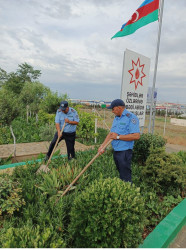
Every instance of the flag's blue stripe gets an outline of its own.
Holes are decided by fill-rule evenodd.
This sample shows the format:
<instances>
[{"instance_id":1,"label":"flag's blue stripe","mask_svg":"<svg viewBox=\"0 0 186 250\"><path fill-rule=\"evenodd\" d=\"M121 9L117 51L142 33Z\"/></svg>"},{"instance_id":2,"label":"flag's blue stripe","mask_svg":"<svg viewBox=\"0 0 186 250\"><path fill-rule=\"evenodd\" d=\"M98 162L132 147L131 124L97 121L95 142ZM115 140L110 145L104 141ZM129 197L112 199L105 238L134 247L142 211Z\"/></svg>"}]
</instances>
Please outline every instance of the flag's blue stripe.
<instances>
[{"instance_id":1,"label":"flag's blue stripe","mask_svg":"<svg viewBox=\"0 0 186 250\"><path fill-rule=\"evenodd\" d=\"M123 30L124 26L125 28L126 23L122 25L121 30Z\"/></svg>"},{"instance_id":2,"label":"flag's blue stripe","mask_svg":"<svg viewBox=\"0 0 186 250\"><path fill-rule=\"evenodd\" d=\"M148 4L154 1L155 0L145 0L140 6L139 8L143 7L143 6Z\"/></svg>"}]
</instances>

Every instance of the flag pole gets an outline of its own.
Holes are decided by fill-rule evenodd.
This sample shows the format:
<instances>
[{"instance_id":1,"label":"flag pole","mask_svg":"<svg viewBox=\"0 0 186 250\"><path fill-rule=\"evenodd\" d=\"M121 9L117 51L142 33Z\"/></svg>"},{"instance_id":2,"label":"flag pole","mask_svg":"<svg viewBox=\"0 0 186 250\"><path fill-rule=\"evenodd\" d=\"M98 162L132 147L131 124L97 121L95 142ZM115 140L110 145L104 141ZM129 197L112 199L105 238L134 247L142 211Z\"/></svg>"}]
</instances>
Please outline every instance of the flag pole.
<instances>
[{"instance_id":1,"label":"flag pole","mask_svg":"<svg viewBox=\"0 0 186 250\"><path fill-rule=\"evenodd\" d=\"M159 52L160 40L161 34L162 20L163 14L164 0L160 0L161 2L160 10L159 21L158 35L157 46L156 53L155 64L153 80L153 84L151 96L151 100L150 113L149 123L148 132L151 133L151 128L152 114L154 103L154 95L156 80L157 70L158 60Z\"/></svg>"}]
</instances>

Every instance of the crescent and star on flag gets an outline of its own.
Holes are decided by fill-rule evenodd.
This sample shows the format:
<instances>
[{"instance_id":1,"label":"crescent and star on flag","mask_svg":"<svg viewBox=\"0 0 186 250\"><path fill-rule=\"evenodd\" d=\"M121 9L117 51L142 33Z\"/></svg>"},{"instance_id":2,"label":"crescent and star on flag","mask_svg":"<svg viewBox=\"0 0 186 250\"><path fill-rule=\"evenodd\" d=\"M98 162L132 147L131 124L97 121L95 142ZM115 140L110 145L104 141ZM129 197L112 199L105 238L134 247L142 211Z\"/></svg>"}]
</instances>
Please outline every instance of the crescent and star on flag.
<instances>
[{"instance_id":1,"label":"crescent and star on flag","mask_svg":"<svg viewBox=\"0 0 186 250\"><path fill-rule=\"evenodd\" d=\"M138 20L139 16L139 15L138 11L135 11L131 17L130 21L134 23L135 22ZM136 19L135 17L136 15ZM134 19L134 20L133 21L133 19Z\"/></svg>"}]
</instances>

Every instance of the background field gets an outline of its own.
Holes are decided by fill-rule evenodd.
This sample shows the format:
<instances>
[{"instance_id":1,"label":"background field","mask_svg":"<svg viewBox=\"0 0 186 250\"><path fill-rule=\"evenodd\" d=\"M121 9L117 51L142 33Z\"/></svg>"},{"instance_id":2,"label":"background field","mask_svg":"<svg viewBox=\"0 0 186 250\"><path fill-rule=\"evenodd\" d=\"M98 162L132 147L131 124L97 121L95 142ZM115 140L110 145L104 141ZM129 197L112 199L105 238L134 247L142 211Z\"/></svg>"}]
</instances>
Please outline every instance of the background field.
<instances>
[{"instance_id":1,"label":"background field","mask_svg":"<svg viewBox=\"0 0 186 250\"><path fill-rule=\"evenodd\" d=\"M165 135L164 133L165 117L160 116L156 116L155 121L154 133L159 135L163 137L167 140L167 143L181 145L186 146L186 127L182 126L172 125L170 122L170 117L167 117L166 122L165 131ZM90 109L85 109L87 113L88 112L95 112L98 116L99 117L98 122L98 127L101 127L107 129L111 127L114 116L110 110L104 109L95 109L88 108ZM149 117L150 116L146 115L145 125L144 129L144 133L148 132Z\"/></svg>"}]
</instances>

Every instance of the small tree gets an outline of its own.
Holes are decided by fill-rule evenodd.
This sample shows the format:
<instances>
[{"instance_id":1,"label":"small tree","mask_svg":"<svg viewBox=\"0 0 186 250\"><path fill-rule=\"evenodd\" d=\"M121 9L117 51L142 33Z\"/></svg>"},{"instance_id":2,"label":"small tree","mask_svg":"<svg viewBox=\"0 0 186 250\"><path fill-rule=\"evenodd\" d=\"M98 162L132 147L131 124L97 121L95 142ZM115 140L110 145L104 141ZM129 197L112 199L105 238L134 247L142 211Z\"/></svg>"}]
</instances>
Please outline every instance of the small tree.
<instances>
[{"instance_id":1,"label":"small tree","mask_svg":"<svg viewBox=\"0 0 186 250\"><path fill-rule=\"evenodd\" d=\"M49 90L48 90L45 96L42 101L40 106L43 111L46 112L50 114L56 113L56 111L59 106L60 102L64 100L68 100L68 98L67 94L63 94L59 95L58 94L56 91L55 93Z\"/></svg>"},{"instance_id":2,"label":"small tree","mask_svg":"<svg viewBox=\"0 0 186 250\"><path fill-rule=\"evenodd\" d=\"M43 85L42 83L38 82L26 82L21 92L19 97L20 101L21 102L23 107L27 109L27 123L28 121L28 111L33 112L37 114L39 110L39 106L42 101L42 100L46 95L48 91L48 88Z\"/></svg>"},{"instance_id":3,"label":"small tree","mask_svg":"<svg viewBox=\"0 0 186 250\"><path fill-rule=\"evenodd\" d=\"M20 106L18 100L15 95L11 92L6 91L8 90L2 89L0 91L0 124L2 125L6 125L10 126L10 130L12 135L14 139L14 158L16 158L16 139L11 125L13 120L19 115L20 110Z\"/></svg>"},{"instance_id":4,"label":"small tree","mask_svg":"<svg viewBox=\"0 0 186 250\"><path fill-rule=\"evenodd\" d=\"M40 70L34 70L34 68L26 63L20 65L18 65L18 68L16 72L7 73L5 70L1 69L0 70L0 86L1 86L9 91L13 92L14 94L19 95L21 92L26 82L33 82L37 80L40 76L41 74Z\"/></svg>"}]
</instances>

